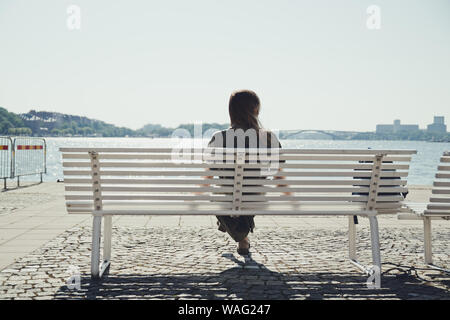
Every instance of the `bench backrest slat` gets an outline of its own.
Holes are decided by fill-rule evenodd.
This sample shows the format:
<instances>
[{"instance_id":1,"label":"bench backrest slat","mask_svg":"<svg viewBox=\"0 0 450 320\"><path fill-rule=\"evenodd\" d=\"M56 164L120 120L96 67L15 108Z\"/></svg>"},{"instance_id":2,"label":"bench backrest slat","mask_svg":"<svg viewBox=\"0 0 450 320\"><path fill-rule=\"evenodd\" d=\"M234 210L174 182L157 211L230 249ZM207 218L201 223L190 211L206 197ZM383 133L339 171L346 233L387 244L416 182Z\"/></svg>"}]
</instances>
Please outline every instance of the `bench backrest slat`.
<instances>
[{"instance_id":1,"label":"bench backrest slat","mask_svg":"<svg viewBox=\"0 0 450 320\"><path fill-rule=\"evenodd\" d=\"M438 166L438 170L435 176L436 178L435 182L433 183L432 196L430 199L430 203L424 213L426 215L450 215L450 152L444 152L444 153L440 160L440 165Z\"/></svg>"},{"instance_id":2,"label":"bench backrest slat","mask_svg":"<svg viewBox=\"0 0 450 320\"><path fill-rule=\"evenodd\" d=\"M281 155L284 154L299 154L318 155L322 154L331 155L374 155L378 154L395 155L412 155L417 153L416 150L410 150L404 149L400 150L396 149L376 149L378 150L370 149L280 149L276 152ZM68 147L63 147L59 150L64 153L87 153L91 151L95 151L99 153L120 153L118 154L127 153L170 153L174 150L171 148L112 148ZM217 148L190 148L189 151L193 154L199 154L210 153L210 150L217 153L222 151L225 153L234 153L235 149ZM259 153L260 149L250 149L244 149L250 154L255 153Z\"/></svg>"}]
</instances>

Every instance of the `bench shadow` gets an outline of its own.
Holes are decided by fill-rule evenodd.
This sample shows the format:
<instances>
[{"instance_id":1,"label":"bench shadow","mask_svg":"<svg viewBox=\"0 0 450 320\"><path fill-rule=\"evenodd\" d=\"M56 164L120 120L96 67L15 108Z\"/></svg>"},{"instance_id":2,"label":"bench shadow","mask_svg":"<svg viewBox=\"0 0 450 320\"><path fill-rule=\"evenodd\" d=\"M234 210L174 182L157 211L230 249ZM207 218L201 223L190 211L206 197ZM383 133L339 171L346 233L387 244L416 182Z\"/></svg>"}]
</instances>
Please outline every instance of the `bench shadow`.
<instances>
[{"instance_id":1,"label":"bench shadow","mask_svg":"<svg viewBox=\"0 0 450 320\"><path fill-rule=\"evenodd\" d=\"M332 273L282 273L270 270L262 264L255 261L250 256L241 261L231 254L225 254L222 256L233 261L236 265L220 273L195 273L159 274L155 275L147 274L105 274L101 280L92 280L89 275L81 275L81 289L70 289L66 286L61 286L54 296L55 299L199 299L217 300L226 299L262 300L309 299L319 300L326 299L450 299L449 290L427 285L419 279L411 275L402 274L392 275L383 275L382 289L369 289L366 285L366 276L358 272ZM448 278L439 283L444 287L449 282Z\"/></svg>"}]
</instances>

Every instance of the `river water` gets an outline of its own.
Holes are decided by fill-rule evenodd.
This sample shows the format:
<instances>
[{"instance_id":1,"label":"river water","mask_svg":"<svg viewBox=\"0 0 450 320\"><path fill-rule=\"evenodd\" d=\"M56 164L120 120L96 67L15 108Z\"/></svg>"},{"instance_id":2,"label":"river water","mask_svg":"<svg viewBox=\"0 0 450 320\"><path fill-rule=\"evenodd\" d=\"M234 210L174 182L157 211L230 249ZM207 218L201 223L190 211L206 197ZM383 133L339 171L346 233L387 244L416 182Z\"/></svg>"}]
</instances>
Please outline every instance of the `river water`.
<instances>
[{"instance_id":1,"label":"river water","mask_svg":"<svg viewBox=\"0 0 450 320\"><path fill-rule=\"evenodd\" d=\"M417 154L413 156L410 171L408 178L408 184L413 185L431 185L433 181L436 170L440 157L444 151L450 151L450 143L443 143L411 141L354 141L332 140L281 140L282 148L317 148L350 149L412 149L417 150ZM169 147L173 147L179 145L180 139L158 138L78 138L47 138L47 170L48 174L44 176L44 181L55 181L58 179L63 179L63 175L61 155L59 151L59 147ZM196 140L195 143L206 145L208 140ZM194 143L193 139L186 141ZM30 177L26 179L34 179Z\"/></svg>"}]
</instances>

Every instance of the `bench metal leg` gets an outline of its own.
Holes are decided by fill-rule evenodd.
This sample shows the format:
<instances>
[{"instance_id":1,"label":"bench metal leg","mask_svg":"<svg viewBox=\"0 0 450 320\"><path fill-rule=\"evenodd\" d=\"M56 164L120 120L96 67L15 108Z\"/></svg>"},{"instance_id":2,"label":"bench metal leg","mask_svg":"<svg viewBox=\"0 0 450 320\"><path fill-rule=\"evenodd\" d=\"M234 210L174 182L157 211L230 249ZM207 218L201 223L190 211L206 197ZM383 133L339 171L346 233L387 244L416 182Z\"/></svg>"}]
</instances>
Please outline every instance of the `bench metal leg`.
<instances>
[{"instance_id":1,"label":"bench metal leg","mask_svg":"<svg viewBox=\"0 0 450 320\"><path fill-rule=\"evenodd\" d=\"M375 216L369 216L370 228L371 234L372 256L373 265L378 267L379 269L380 274L381 272L381 259L380 250L379 235L379 231L377 217Z\"/></svg>"},{"instance_id":2,"label":"bench metal leg","mask_svg":"<svg viewBox=\"0 0 450 320\"><path fill-rule=\"evenodd\" d=\"M438 220L443 219L448 220L444 217L438 216L422 216L415 214L406 214L404 215L399 215L398 218L405 220L423 220L424 228L424 260L426 265L431 268L446 273L450 273L450 270L437 266L433 264L432 247L432 228L431 224L432 220Z\"/></svg>"},{"instance_id":3,"label":"bench metal leg","mask_svg":"<svg viewBox=\"0 0 450 320\"><path fill-rule=\"evenodd\" d=\"M103 256L103 260L105 261L109 261L111 260L111 256L112 226L112 216L105 216L104 219L104 241Z\"/></svg>"},{"instance_id":4,"label":"bench metal leg","mask_svg":"<svg viewBox=\"0 0 450 320\"><path fill-rule=\"evenodd\" d=\"M368 267L360 263L356 258L356 228L352 215L349 219L349 252L350 262L362 271L368 275L371 275L375 271L379 274L381 274L381 260L379 240L379 233L378 222L376 216L369 216L371 239L372 256L373 266L377 268L378 270Z\"/></svg>"},{"instance_id":5,"label":"bench metal leg","mask_svg":"<svg viewBox=\"0 0 450 320\"><path fill-rule=\"evenodd\" d=\"M91 256L91 277L94 278L99 278L100 276L99 268L100 266L100 253L101 231L101 223L102 217L100 216L94 216L93 219L92 241Z\"/></svg>"},{"instance_id":6,"label":"bench metal leg","mask_svg":"<svg viewBox=\"0 0 450 320\"><path fill-rule=\"evenodd\" d=\"M349 229L348 233L349 243L349 259L352 260L356 261L357 257L356 256L356 226L354 222L354 218L353 216L349 216L348 219Z\"/></svg>"},{"instance_id":7,"label":"bench metal leg","mask_svg":"<svg viewBox=\"0 0 450 320\"><path fill-rule=\"evenodd\" d=\"M433 264L432 251L432 238L431 217L425 217L423 218L424 228L424 256L425 262L430 268L435 269L442 272L449 273L450 273L450 270L437 266Z\"/></svg>"},{"instance_id":8,"label":"bench metal leg","mask_svg":"<svg viewBox=\"0 0 450 320\"><path fill-rule=\"evenodd\" d=\"M437 216L421 216L414 214L408 214L406 215L399 215L399 219L408 220L423 220L424 228L424 259L425 263L431 268L446 273L450 273L450 270L437 266L433 264L432 249L432 228L431 224L432 220L438 220L444 218Z\"/></svg>"},{"instance_id":9,"label":"bench metal leg","mask_svg":"<svg viewBox=\"0 0 450 320\"><path fill-rule=\"evenodd\" d=\"M425 263L427 264L431 264L433 263L432 258L432 247L431 226L431 220L428 216L423 218L424 228L424 255Z\"/></svg>"},{"instance_id":10,"label":"bench metal leg","mask_svg":"<svg viewBox=\"0 0 450 320\"><path fill-rule=\"evenodd\" d=\"M354 218L354 216L348 216L349 231L348 235L349 241L349 258L351 263L353 264L362 271L367 274L369 274L370 270L366 266L362 265L358 260L357 262L356 247L356 226Z\"/></svg>"},{"instance_id":11,"label":"bench metal leg","mask_svg":"<svg viewBox=\"0 0 450 320\"><path fill-rule=\"evenodd\" d=\"M104 259L102 263L100 263L100 255L101 233L101 224L102 216L94 216L93 221L92 241L91 264L91 277L95 279L101 278L106 271L110 267L111 245L112 217L105 217L104 234Z\"/></svg>"}]
</instances>

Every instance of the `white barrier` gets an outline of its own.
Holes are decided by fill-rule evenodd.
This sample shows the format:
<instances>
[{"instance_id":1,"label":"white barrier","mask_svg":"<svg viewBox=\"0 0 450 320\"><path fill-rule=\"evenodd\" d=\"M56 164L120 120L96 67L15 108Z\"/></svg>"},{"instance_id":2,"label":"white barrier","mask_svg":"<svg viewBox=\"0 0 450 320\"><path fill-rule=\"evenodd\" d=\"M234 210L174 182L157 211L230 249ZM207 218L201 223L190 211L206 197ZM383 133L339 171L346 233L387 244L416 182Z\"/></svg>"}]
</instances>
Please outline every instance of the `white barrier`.
<instances>
[{"instance_id":1,"label":"white barrier","mask_svg":"<svg viewBox=\"0 0 450 320\"><path fill-rule=\"evenodd\" d=\"M46 142L44 138L24 137L0 137L0 178L4 178L4 187L6 190L6 182L8 178L17 178L17 186L20 187L20 177L32 175L40 175L40 182L43 182L43 174L47 172L46 165Z\"/></svg>"},{"instance_id":2,"label":"white barrier","mask_svg":"<svg viewBox=\"0 0 450 320\"><path fill-rule=\"evenodd\" d=\"M8 178L13 178L13 159L12 155L13 149L13 141L11 137L0 137L0 179L4 179L4 187L6 190L6 183Z\"/></svg>"}]
</instances>

